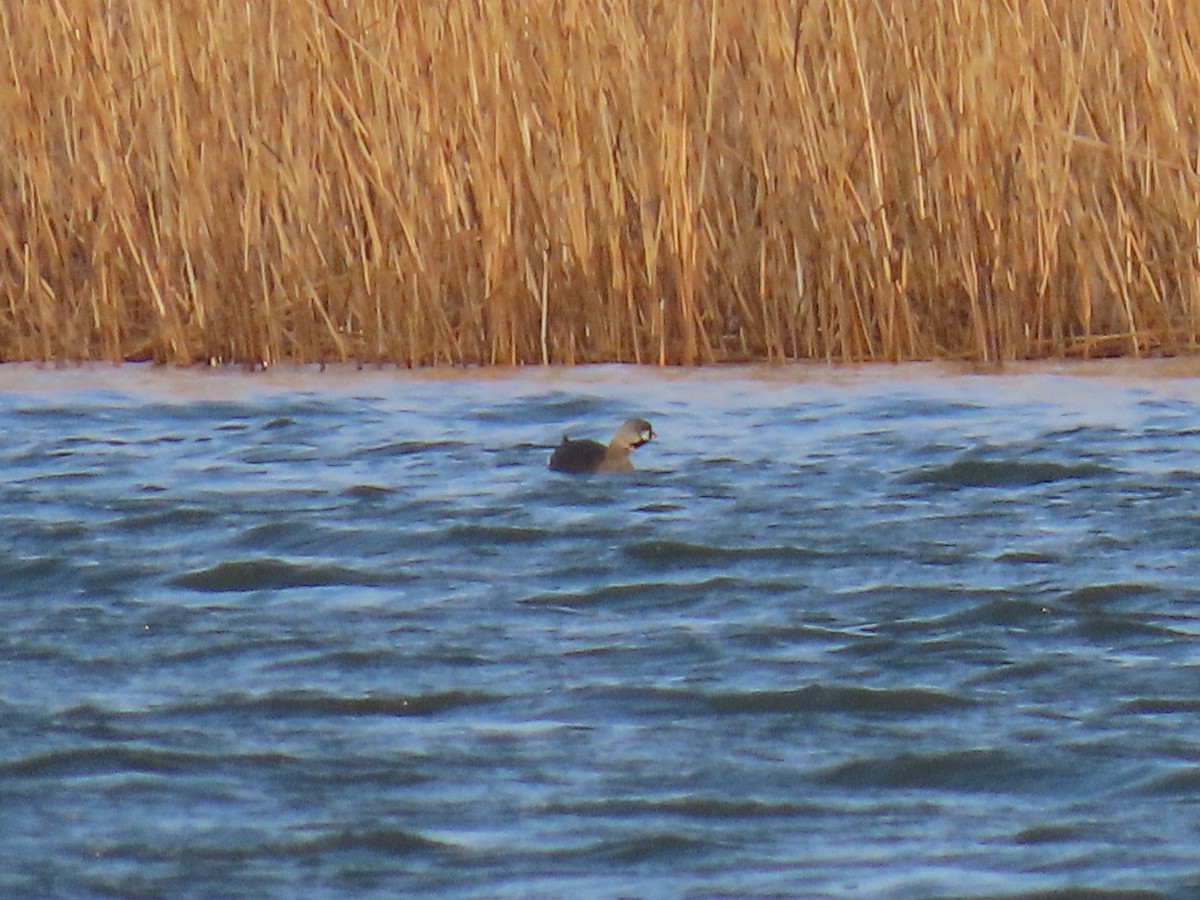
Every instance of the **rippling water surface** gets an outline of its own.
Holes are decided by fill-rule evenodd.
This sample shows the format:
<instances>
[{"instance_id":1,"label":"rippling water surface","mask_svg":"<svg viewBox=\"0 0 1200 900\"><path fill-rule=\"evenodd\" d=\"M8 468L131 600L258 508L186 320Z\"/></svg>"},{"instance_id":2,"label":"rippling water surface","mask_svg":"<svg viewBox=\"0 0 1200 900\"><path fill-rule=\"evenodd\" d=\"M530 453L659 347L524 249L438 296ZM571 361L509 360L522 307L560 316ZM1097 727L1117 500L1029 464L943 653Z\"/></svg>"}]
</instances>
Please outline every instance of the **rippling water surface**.
<instances>
[{"instance_id":1,"label":"rippling water surface","mask_svg":"<svg viewBox=\"0 0 1200 900\"><path fill-rule=\"evenodd\" d=\"M1067 887L1132 896L1197 896L1200 874L1200 381L1141 369L1060 368L983 377L924 367L654 373L621 368L442 377L395 372L210 373L131 368L54 371L0 367L0 612L0 895L18 897L402 897L1024 896ZM658 433L630 475L572 478L545 469L561 431L604 437L628 415L649 417Z\"/></svg>"}]
</instances>

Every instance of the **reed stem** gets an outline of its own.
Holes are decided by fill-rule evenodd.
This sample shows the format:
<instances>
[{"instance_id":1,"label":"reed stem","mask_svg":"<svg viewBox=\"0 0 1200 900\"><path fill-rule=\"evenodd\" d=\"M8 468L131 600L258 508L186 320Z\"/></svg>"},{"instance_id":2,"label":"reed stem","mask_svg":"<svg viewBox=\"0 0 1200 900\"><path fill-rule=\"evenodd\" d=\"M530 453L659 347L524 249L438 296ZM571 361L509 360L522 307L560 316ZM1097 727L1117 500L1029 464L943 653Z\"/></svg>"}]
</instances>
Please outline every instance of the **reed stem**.
<instances>
[{"instance_id":1,"label":"reed stem","mask_svg":"<svg viewBox=\"0 0 1200 900\"><path fill-rule=\"evenodd\" d=\"M483 0L447 5L376 0L193 0L164 4L138 0L0 1L0 359L152 359L162 362L360 361L410 365L629 362L699 364L746 360L966 358L994 362L1027 357L1194 352L1200 321L1200 6L1175 0L1008 0L1002 3L842 0L651 3L646 0Z\"/></svg>"}]
</instances>

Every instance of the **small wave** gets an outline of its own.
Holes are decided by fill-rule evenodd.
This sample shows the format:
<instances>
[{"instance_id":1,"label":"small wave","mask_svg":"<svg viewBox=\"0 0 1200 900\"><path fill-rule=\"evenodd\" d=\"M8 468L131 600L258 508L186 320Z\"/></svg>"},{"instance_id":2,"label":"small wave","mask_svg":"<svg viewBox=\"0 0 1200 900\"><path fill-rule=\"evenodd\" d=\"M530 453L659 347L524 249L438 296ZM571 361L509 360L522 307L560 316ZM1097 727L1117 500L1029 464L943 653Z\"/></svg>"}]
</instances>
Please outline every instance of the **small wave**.
<instances>
[{"instance_id":1,"label":"small wave","mask_svg":"<svg viewBox=\"0 0 1200 900\"><path fill-rule=\"evenodd\" d=\"M1097 829L1093 823L1064 823L1062 824L1046 824L1030 826L1019 831L1012 839L1014 843L1025 845L1039 845L1065 843L1085 840Z\"/></svg>"},{"instance_id":2,"label":"small wave","mask_svg":"<svg viewBox=\"0 0 1200 900\"><path fill-rule=\"evenodd\" d=\"M527 397L491 405L474 411L471 415L472 420L487 423L513 423L523 425L545 423L559 426L559 430L574 430L565 426L603 416L611 406L610 402L598 396L571 392L556 392Z\"/></svg>"},{"instance_id":3,"label":"small wave","mask_svg":"<svg viewBox=\"0 0 1200 900\"><path fill-rule=\"evenodd\" d=\"M270 522L247 527L238 533L230 545L239 549L302 559L311 556L321 558L363 558L394 545L394 538L374 530L361 529L349 524L338 527L315 523L298 518L277 518Z\"/></svg>"},{"instance_id":4,"label":"small wave","mask_svg":"<svg viewBox=\"0 0 1200 900\"><path fill-rule=\"evenodd\" d=\"M1045 619L1051 612L1046 604L1011 596L996 598L990 598L944 618L941 624L964 626L990 625L1009 628L1028 626Z\"/></svg>"},{"instance_id":5,"label":"small wave","mask_svg":"<svg viewBox=\"0 0 1200 900\"><path fill-rule=\"evenodd\" d=\"M272 446L252 447L239 451L231 456L238 462L253 466L270 466L282 464L293 464L314 463L320 460L318 448L307 445L270 445ZM311 496L320 496L314 492Z\"/></svg>"},{"instance_id":6,"label":"small wave","mask_svg":"<svg viewBox=\"0 0 1200 900\"><path fill-rule=\"evenodd\" d=\"M1200 712L1200 699L1189 697L1164 697L1162 698L1139 698L1129 701L1122 706L1122 711L1133 714L1145 715L1195 714Z\"/></svg>"},{"instance_id":7,"label":"small wave","mask_svg":"<svg viewBox=\"0 0 1200 900\"><path fill-rule=\"evenodd\" d=\"M569 609L594 606L621 606L628 605L666 607L693 603L703 599L714 591L733 589L742 583L738 580L724 575L704 580L678 583L665 581L625 583L601 586L591 590L546 593L523 598L521 604Z\"/></svg>"},{"instance_id":8,"label":"small wave","mask_svg":"<svg viewBox=\"0 0 1200 900\"><path fill-rule=\"evenodd\" d=\"M1063 562L1061 554L1034 550L1006 550L996 554L995 559L999 562L1010 563L1020 565L1053 565Z\"/></svg>"},{"instance_id":9,"label":"small wave","mask_svg":"<svg viewBox=\"0 0 1200 900\"><path fill-rule=\"evenodd\" d=\"M1139 793L1152 796L1176 796L1191 802L1200 791L1200 766L1187 766L1176 770L1150 779L1138 788Z\"/></svg>"},{"instance_id":10,"label":"small wave","mask_svg":"<svg viewBox=\"0 0 1200 900\"><path fill-rule=\"evenodd\" d=\"M993 460L981 459L960 459L946 465L926 469L908 478L909 482L950 488L971 487L1027 487L1064 480L1083 479L1114 473L1112 469L1093 463L1066 464L1046 461Z\"/></svg>"},{"instance_id":11,"label":"small wave","mask_svg":"<svg viewBox=\"0 0 1200 900\"><path fill-rule=\"evenodd\" d=\"M963 697L936 691L912 688L898 689L881 689L846 686L812 685L798 690L738 692L709 696L708 704L715 712L758 714L803 713L900 714L904 715L933 714L963 709L976 705L974 701Z\"/></svg>"},{"instance_id":12,"label":"small wave","mask_svg":"<svg viewBox=\"0 0 1200 900\"><path fill-rule=\"evenodd\" d=\"M884 758L857 759L831 768L819 780L828 784L856 788L927 789L935 790L1001 792L1022 787L1044 778L1045 774L1009 752L990 749L973 749L940 753L906 754Z\"/></svg>"},{"instance_id":13,"label":"small wave","mask_svg":"<svg viewBox=\"0 0 1200 900\"><path fill-rule=\"evenodd\" d=\"M1190 638L1191 635L1145 621L1138 617L1115 615L1093 615L1082 616L1077 626L1079 635L1092 642L1116 645L1137 638Z\"/></svg>"},{"instance_id":14,"label":"small wave","mask_svg":"<svg viewBox=\"0 0 1200 900\"><path fill-rule=\"evenodd\" d=\"M0 562L0 583L18 585L27 590L33 585L52 584L71 572L71 566L65 558L57 555L41 555L22 558L12 555Z\"/></svg>"},{"instance_id":15,"label":"small wave","mask_svg":"<svg viewBox=\"0 0 1200 900\"><path fill-rule=\"evenodd\" d=\"M497 698L480 692L453 691L416 695L384 695L349 697L303 691L269 693L265 695L228 695L209 702L188 706L184 711L191 713L251 712L270 717L299 716L344 716L353 717L376 716L431 716L461 708L494 702Z\"/></svg>"},{"instance_id":16,"label":"small wave","mask_svg":"<svg viewBox=\"0 0 1200 900\"><path fill-rule=\"evenodd\" d=\"M305 587L354 586L377 587L398 583L407 580L394 574L384 575L364 570L329 564L292 563L275 558L224 562L212 567L188 572L171 579L170 585L200 592L221 593L287 589Z\"/></svg>"},{"instance_id":17,"label":"small wave","mask_svg":"<svg viewBox=\"0 0 1200 900\"><path fill-rule=\"evenodd\" d=\"M671 501L660 501L638 505L636 511L642 513L656 513L658 514L679 512L686 509L686 505Z\"/></svg>"},{"instance_id":18,"label":"small wave","mask_svg":"<svg viewBox=\"0 0 1200 900\"><path fill-rule=\"evenodd\" d=\"M371 829L335 831L319 836L288 841L241 841L216 835L205 841L190 840L185 846L166 838L154 843L128 842L103 847L104 855L132 857L144 861L160 861L194 866L239 863L249 860L311 859L314 855L365 851L393 856L406 856L414 854L451 852L457 849L454 845L429 838L408 829L377 828Z\"/></svg>"},{"instance_id":19,"label":"small wave","mask_svg":"<svg viewBox=\"0 0 1200 900\"><path fill-rule=\"evenodd\" d=\"M428 838L409 829L378 828L367 830L351 830L332 833L312 839L273 845L264 848L266 854L280 856L294 855L307 858L315 853L357 851L362 850L387 854L388 856L427 852L445 852L457 849L453 844Z\"/></svg>"},{"instance_id":20,"label":"small wave","mask_svg":"<svg viewBox=\"0 0 1200 900\"><path fill-rule=\"evenodd\" d=\"M330 650L307 654L267 665L267 670L280 671L314 669L345 671L356 671L381 666L389 666L394 664L394 651L390 648L382 649L352 649Z\"/></svg>"},{"instance_id":21,"label":"small wave","mask_svg":"<svg viewBox=\"0 0 1200 900\"><path fill-rule=\"evenodd\" d=\"M1090 607L1117 602L1132 598L1163 593L1163 589L1155 585L1125 582L1086 585L1067 592L1061 596L1061 601L1072 605Z\"/></svg>"},{"instance_id":22,"label":"small wave","mask_svg":"<svg viewBox=\"0 0 1200 900\"><path fill-rule=\"evenodd\" d=\"M676 816L687 819L748 820L822 815L826 810L813 804L733 799L710 796L681 796L658 799L626 798L557 805L551 804L550 811L583 816L607 818L638 818L646 816Z\"/></svg>"},{"instance_id":23,"label":"small wave","mask_svg":"<svg viewBox=\"0 0 1200 900\"><path fill-rule=\"evenodd\" d=\"M0 766L0 774L11 777L38 778L88 777L122 773L169 774L211 766L215 758L204 755L149 748L118 745L106 745L97 747L75 748L54 751L6 763Z\"/></svg>"},{"instance_id":24,"label":"small wave","mask_svg":"<svg viewBox=\"0 0 1200 900\"><path fill-rule=\"evenodd\" d=\"M131 511L114 523L115 527L132 531L145 531L166 528L175 528L186 529L195 526L202 526L218 518L218 513L212 509L187 504L156 509Z\"/></svg>"},{"instance_id":25,"label":"small wave","mask_svg":"<svg viewBox=\"0 0 1200 900\"><path fill-rule=\"evenodd\" d=\"M356 500L373 500L386 498L393 493L393 489L385 486L372 484L356 484L344 490L344 495Z\"/></svg>"},{"instance_id":26,"label":"small wave","mask_svg":"<svg viewBox=\"0 0 1200 900\"><path fill-rule=\"evenodd\" d=\"M624 553L631 558L639 561L655 563L702 564L722 565L742 560L759 561L775 561L808 560L825 556L822 552L800 547L777 546L747 547L734 547L674 540L651 539L631 543L625 546Z\"/></svg>"},{"instance_id":27,"label":"small wave","mask_svg":"<svg viewBox=\"0 0 1200 900\"><path fill-rule=\"evenodd\" d=\"M494 544L537 543L549 537L551 533L546 528L496 524L459 524L448 529L446 533L447 537L456 541L486 545Z\"/></svg>"},{"instance_id":28,"label":"small wave","mask_svg":"<svg viewBox=\"0 0 1200 900\"><path fill-rule=\"evenodd\" d=\"M598 859L624 865L638 864L655 861L665 861L702 853L715 847L711 841L701 840L692 836L668 831L606 840L581 848L564 851L556 855L573 858L580 857L594 860Z\"/></svg>"},{"instance_id":29,"label":"small wave","mask_svg":"<svg viewBox=\"0 0 1200 900\"><path fill-rule=\"evenodd\" d=\"M448 451L460 450L469 446L465 442L449 440L402 440L366 447L355 452L353 457L381 457L385 458L402 457L430 453L440 453Z\"/></svg>"}]
</instances>

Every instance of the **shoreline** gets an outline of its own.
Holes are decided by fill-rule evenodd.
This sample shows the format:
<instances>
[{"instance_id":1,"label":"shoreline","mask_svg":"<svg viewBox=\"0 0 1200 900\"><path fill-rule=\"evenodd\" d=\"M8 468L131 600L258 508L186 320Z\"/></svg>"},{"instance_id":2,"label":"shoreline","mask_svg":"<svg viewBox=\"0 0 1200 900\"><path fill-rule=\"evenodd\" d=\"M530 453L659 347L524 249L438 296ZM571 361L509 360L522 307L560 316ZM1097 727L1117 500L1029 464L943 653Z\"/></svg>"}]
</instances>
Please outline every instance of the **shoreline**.
<instances>
[{"instance_id":1,"label":"shoreline","mask_svg":"<svg viewBox=\"0 0 1200 900\"><path fill-rule=\"evenodd\" d=\"M328 391L353 390L367 383L527 383L552 389L559 383L627 388L640 382L667 383L686 381L719 384L723 382L759 383L764 388L792 386L853 387L885 382L920 383L950 378L995 379L999 384L1010 379L1049 376L1097 380L1153 381L1200 379L1200 356L1021 361L985 367L970 363L947 361L841 363L837 362L740 363L698 366L654 366L619 363L539 366L450 366L411 368L390 364L379 365L286 363L253 369L242 366L182 366L144 362L124 363L85 361L68 363L16 362L0 364L0 393L36 393L78 389L158 392L188 388L200 394L229 385L270 393L276 390L299 389Z\"/></svg>"}]
</instances>

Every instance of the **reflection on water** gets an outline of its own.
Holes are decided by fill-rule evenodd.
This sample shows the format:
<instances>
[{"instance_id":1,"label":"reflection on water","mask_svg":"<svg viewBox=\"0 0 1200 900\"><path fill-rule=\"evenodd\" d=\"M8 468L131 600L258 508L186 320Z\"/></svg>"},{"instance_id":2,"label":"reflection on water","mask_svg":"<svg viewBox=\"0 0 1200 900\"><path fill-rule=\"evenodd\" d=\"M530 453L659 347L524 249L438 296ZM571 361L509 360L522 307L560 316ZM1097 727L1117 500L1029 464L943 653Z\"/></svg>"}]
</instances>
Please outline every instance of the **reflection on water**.
<instances>
[{"instance_id":1,"label":"reflection on water","mask_svg":"<svg viewBox=\"0 0 1200 900\"><path fill-rule=\"evenodd\" d=\"M844 896L1018 895L1068 887L1187 895L1198 890L1200 596L1200 382L1143 368L1071 368L982 377L918 367L652 372L616 369L440 376L391 372L208 372L0 369L4 479L0 519L0 727L0 894L8 896ZM577 479L548 472L545 461L563 431L604 439L630 414L651 419L659 439L637 452L637 473Z\"/></svg>"}]
</instances>

